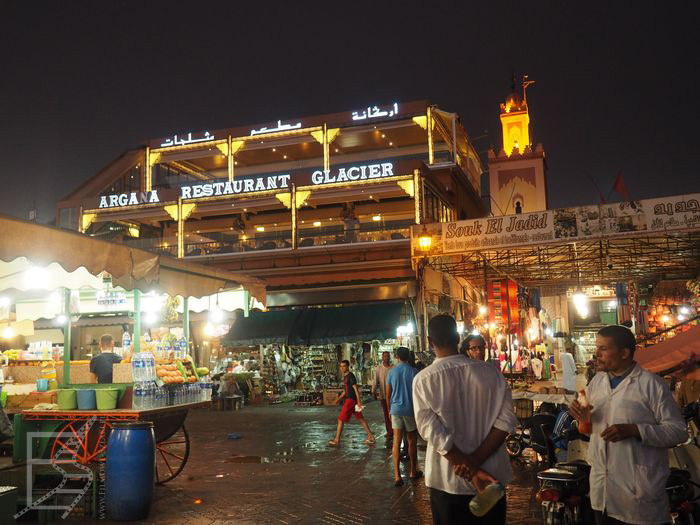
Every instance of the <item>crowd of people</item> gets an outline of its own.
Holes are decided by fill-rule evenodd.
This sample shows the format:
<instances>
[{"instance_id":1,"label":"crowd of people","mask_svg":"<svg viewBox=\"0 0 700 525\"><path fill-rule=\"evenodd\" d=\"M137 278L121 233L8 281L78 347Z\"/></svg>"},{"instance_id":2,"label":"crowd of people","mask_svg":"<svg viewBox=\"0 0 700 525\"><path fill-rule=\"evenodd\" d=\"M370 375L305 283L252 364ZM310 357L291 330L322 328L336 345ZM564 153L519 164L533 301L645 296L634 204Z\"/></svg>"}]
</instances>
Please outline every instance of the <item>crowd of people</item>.
<instances>
[{"instance_id":1,"label":"crowd of people","mask_svg":"<svg viewBox=\"0 0 700 525\"><path fill-rule=\"evenodd\" d=\"M392 446L394 485L403 486L400 462L402 442L406 444L410 479L424 477L429 491L433 522L437 525L463 523L506 524L507 505L505 492L485 515L477 516L469 508L474 499L496 485L502 488L512 480L511 464L504 443L517 424L510 388L496 360L486 360L486 341L479 335L468 336L461 345L454 317L439 314L429 321L428 342L436 358L431 365L420 371L409 363L409 349L402 347L396 351L397 364L393 364L391 355L386 351L375 375L372 393L382 402L387 438ZM585 389L567 410L560 410L554 432L577 423L581 433L588 424L590 437L587 460L590 465L590 500L597 525L660 524L669 522L669 505L664 486L669 473L667 449L687 441L687 430L679 408L664 380L640 367L634 360L635 338L629 328L615 325L602 328L597 335L596 368ZM367 433L367 445L375 444L375 438L362 414L362 404L356 379L345 360L341 366L345 388L337 400L343 404L339 417L336 437L328 444L339 445L344 424L354 415ZM419 437L426 441L425 474L419 469L416 450ZM538 374L540 357L526 354L520 363ZM561 361L565 376L576 372L573 356L569 353ZM698 397L692 388L700 389L700 383L686 388L688 395ZM575 390L575 383L566 385L566 390Z\"/></svg>"}]
</instances>

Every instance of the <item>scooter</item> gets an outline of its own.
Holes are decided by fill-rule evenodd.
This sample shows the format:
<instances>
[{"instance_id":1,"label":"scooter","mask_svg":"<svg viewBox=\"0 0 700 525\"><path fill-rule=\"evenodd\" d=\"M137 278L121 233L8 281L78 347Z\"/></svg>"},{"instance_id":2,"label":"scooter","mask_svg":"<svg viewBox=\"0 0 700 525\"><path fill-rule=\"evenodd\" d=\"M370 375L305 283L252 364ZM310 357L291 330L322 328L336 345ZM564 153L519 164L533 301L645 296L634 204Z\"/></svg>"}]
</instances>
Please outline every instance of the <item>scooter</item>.
<instances>
[{"instance_id":1,"label":"scooter","mask_svg":"<svg viewBox=\"0 0 700 525\"><path fill-rule=\"evenodd\" d=\"M542 520L543 525L574 525L592 523L593 517L589 499L589 482L590 466L584 461L580 460L574 462L560 463L537 474L539 485L536 501L541 504ZM698 498L694 495L696 485L690 478L690 473L682 469L672 468L665 488L669 499L672 525L700 525L700 513L695 502Z\"/></svg>"},{"instance_id":2,"label":"scooter","mask_svg":"<svg viewBox=\"0 0 700 525\"><path fill-rule=\"evenodd\" d=\"M593 522L593 516L588 497L590 466L583 460L571 462L559 463L554 467L538 473L539 489L535 499L541 505L542 521L543 525L575 525Z\"/></svg>"},{"instance_id":3,"label":"scooter","mask_svg":"<svg viewBox=\"0 0 700 525\"><path fill-rule=\"evenodd\" d=\"M668 496L671 513L671 523L675 525L696 525L700 524L700 509L697 508L695 490L698 485L691 480L690 473L685 469L672 468L666 484L666 492Z\"/></svg>"},{"instance_id":4,"label":"scooter","mask_svg":"<svg viewBox=\"0 0 700 525\"><path fill-rule=\"evenodd\" d=\"M545 413L539 413L525 419L522 424L516 427L515 431L506 438L505 447L508 453L512 457L519 457L529 447L546 459L549 465L553 467L555 460L553 446L549 437L553 429L556 419L556 415Z\"/></svg>"}]
</instances>

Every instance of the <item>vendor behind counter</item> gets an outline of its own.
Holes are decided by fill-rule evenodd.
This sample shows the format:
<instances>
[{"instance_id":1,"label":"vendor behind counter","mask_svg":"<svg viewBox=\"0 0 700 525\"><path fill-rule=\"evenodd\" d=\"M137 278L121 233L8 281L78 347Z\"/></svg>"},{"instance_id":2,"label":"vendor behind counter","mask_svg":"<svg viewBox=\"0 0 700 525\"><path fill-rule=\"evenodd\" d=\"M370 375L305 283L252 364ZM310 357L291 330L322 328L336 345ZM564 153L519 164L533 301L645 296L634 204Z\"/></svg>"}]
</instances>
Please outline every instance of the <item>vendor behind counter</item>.
<instances>
[{"instance_id":1,"label":"vendor behind counter","mask_svg":"<svg viewBox=\"0 0 700 525\"><path fill-rule=\"evenodd\" d=\"M90 362L90 372L95 376L98 383L103 384L111 384L113 381L113 364L119 363L122 358L118 355L114 353L114 340L111 334L106 334L101 336L100 341L100 354L92 358Z\"/></svg>"}]
</instances>

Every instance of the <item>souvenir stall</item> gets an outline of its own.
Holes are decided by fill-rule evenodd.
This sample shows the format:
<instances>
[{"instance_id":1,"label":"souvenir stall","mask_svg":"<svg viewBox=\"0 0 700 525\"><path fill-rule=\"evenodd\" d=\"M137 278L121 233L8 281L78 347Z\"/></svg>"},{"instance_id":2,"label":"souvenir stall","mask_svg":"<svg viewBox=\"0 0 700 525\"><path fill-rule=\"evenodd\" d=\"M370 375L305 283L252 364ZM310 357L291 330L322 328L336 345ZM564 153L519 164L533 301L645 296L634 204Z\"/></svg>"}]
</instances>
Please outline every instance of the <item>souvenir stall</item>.
<instances>
[{"instance_id":1,"label":"souvenir stall","mask_svg":"<svg viewBox=\"0 0 700 525\"><path fill-rule=\"evenodd\" d=\"M238 317L223 340L226 353L258 352L261 357L260 375L262 382L262 395L269 402L293 401L306 405L328 403L339 393L342 379L339 373L340 360L349 360L351 370L366 389L371 388L375 367L380 364L382 351L394 352L396 347L403 345L413 349L415 345L414 325L410 306L400 301L348 306L333 306L251 312L249 317Z\"/></svg>"}]
</instances>

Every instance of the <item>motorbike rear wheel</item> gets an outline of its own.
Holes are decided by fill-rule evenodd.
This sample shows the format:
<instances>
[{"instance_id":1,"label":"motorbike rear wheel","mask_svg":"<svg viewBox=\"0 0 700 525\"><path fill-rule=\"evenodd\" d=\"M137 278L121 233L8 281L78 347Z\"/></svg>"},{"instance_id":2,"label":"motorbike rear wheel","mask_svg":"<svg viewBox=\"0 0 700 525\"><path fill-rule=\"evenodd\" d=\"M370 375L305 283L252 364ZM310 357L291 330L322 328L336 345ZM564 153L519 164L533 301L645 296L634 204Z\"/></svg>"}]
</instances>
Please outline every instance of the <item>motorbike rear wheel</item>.
<instances>
[{"instance_id":1,"label":"motorbike rear wheel","mask_svg":"<svg viewBox=\"0 0 700 525\"><path fill-rule=\"evenodd\" d=\"M510 434L506 439L505 443L506 449L508 453L511 457L519 457L523 452L525 448L525 444L524 444L521 436Z\"/></svg>"}]
</instances>

